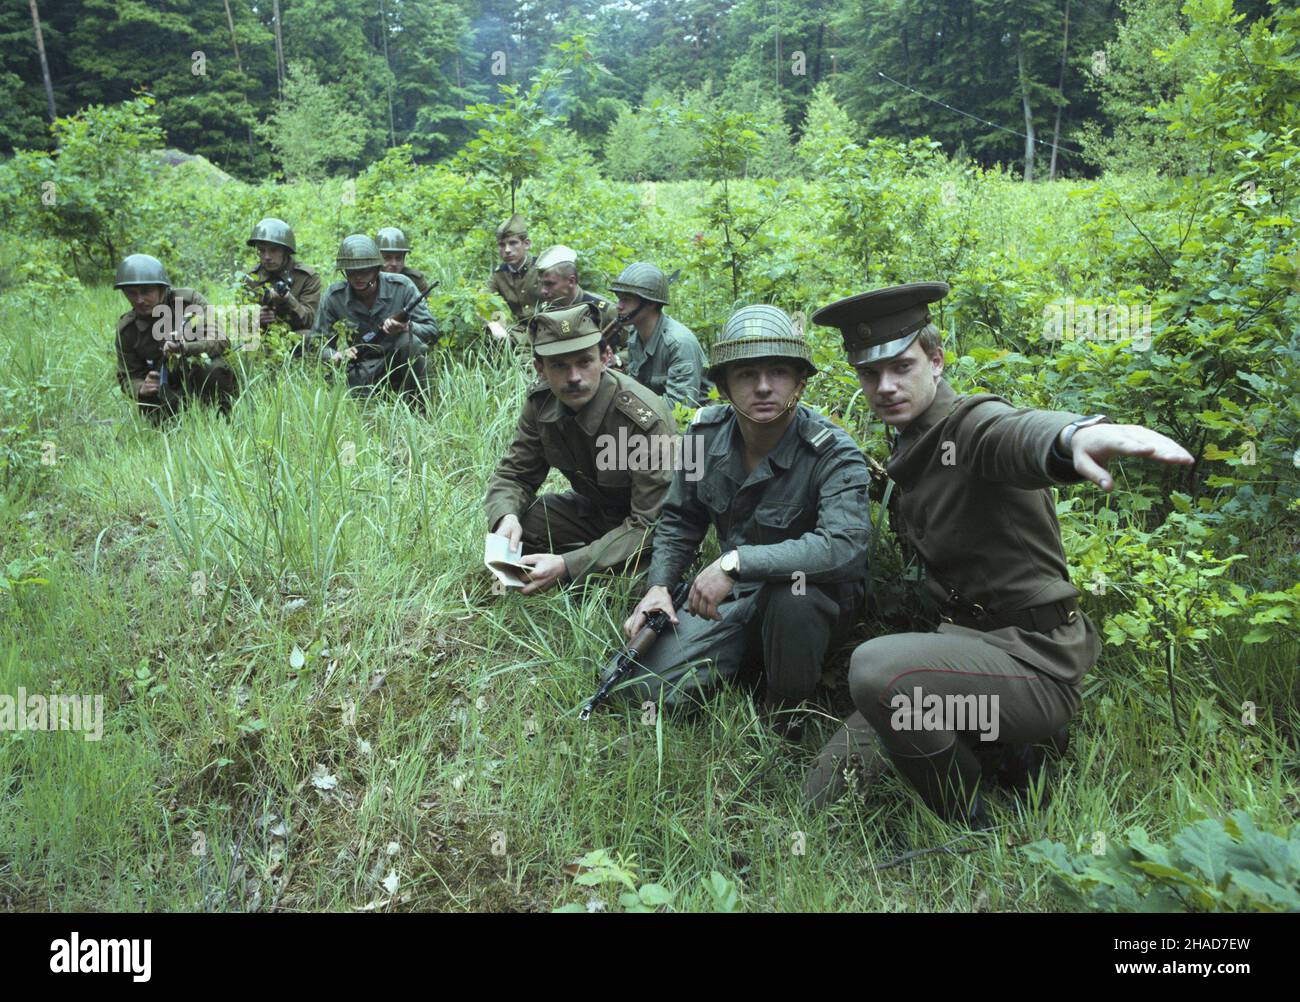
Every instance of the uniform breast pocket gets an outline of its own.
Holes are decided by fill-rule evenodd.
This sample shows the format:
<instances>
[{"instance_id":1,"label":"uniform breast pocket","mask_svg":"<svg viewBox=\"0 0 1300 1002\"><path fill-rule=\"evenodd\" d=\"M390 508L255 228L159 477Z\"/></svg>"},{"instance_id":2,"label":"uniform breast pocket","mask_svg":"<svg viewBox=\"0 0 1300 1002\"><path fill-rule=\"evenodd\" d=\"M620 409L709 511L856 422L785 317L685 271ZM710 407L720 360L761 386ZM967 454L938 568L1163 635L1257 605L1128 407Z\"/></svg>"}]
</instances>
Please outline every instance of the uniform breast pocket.
<instances>
[{"instance_id":1,"label":"uniform breast pocket","mask_svg":"<svg viewBox=\"0 0 1300 1002\"><path fill-rule=\"evenodd\" d=\"M803 531L799 525L802 506L793 503L772 501L761 504L755 509L754 518L760 543L773 543L797 537Z\"/></svg>"},{"instance_id":2,"label":"uniform breast pocket","mask_svg":"<svg viewBox=\"0 0 1300 1002\"><path fill-rule=\"evenodd\" d=\"M702 481L697 488L697 495L699 500L715 517L720 516L726 511L729 499L725 495L717 486L707 481Z\"/></svg>"}]
</instances>

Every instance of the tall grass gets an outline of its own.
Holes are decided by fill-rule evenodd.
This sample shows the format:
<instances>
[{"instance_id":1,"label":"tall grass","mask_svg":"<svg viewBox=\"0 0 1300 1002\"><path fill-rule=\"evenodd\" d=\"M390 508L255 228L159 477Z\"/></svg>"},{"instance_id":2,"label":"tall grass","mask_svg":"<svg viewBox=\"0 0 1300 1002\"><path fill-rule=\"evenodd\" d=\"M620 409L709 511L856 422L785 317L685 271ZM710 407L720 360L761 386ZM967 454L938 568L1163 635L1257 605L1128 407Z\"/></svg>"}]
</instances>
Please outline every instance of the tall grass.
<instances>
[{"instance_id":1,"label":"tall grass","mask_svg":"<svg viewBox=\"0 0 1300 1002\"><path fill-rule=\"evenodd\" d=\"M640 878L672 889L678 910L712 908L704 881L715 871L735 885L742 909L1050 910L1067 904L1017 846L1045 835L1080 847L1140 824L1158 837L1197 815L1244 807L1264 823L1295 814L1295 651L1218 645L1215 680L1189 675L1182 690L1187 735L1173 729L1164 691L1130 652L1109 649L1086 683L1086 701L1048 805L993 796L994 832L956 838L889 775L823 814L807 815L797 801L799 778L832 723L795 746L779 741L760 723L746 691L729 689L692 717L649 716L638 707L575 718L636 594L626 579L529 598L494 595L479 564L484 481L511 432L530 373L513 358L438 356L433 412L426 421L392 398L361 406L313 370L251 371L230 420L197 409L161 432L136 419L107 372L102 340L88 351L87 330L104 331L119 310L113 294L97 289L65 311L45 338L12 338L4 345L0 384L50 383L38 433L58 442L58 458L3 527L3 545L39 547L50 582L1 598L0 690L104 694L105 738L96 744L72 733L0 734L0 903L12 908L345 910L354 908L541 909L615 896L577 887L563 867L595 847L621 853ZM1244 730L1229 709L1245 691L1262 694L1259 726ZM877 870L904 850L948 844L964 853L935 853Z\"/></svg>"}]
</instances>

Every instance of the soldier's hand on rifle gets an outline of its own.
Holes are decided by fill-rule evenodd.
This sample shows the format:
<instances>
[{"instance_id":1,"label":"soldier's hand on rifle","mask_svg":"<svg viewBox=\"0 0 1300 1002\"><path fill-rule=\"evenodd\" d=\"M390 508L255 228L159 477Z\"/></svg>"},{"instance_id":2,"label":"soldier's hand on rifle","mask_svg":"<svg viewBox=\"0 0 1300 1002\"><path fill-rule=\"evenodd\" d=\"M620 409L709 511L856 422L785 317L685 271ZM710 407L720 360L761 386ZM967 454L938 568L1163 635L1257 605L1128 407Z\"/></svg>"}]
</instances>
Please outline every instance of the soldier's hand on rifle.
<instances>
[{"instance_id":1,"label":"soldier's hand on rifle","mask_svg":"<svg viewBox=\"0 0 1300 1002\"><path fill-rule=\"evenodd\" d=\"M521 523L516 515L509 514L502 517L493 530L493 534L505 537L509 542L510 550L518 550L521 544L523 532Z\"/></svg>"},{"instance_id":2,"label":"soldier's hand on rifle","mask_svg":"<svg viewBox=\"0 0 1300 1002\"><path fill-rule=\"evenodd\" d=\"M689 612L706 619L722 620L717 606L731 594L734 583L733 579L720 569L720 557L699 573L692 584L689 595Z\"/></svg>"},{"instance_id":3,"label":"soldier's hand on rifle","mask_svg":"<svg viewBox=\"0 0 1300 1002\"><path fill-rule=\"evenodd\" d=\"M1099 424L1077 429L1070 442L1071 458L1076 471L1108 492L1115 486L1106 468L1108 460L1116 456L1133 456L1149 458L1158 462L1174 464L1192 464L1194 460L1190 453L1167 436L1142 426L1134 425Z\"/></svg>"},{"instance_id":4,"label":"soldier's hand on rifle","mask_svg":"<svg viewBox=\"0 0 1300 1002\"><path fill-rule=\"evenodd\" d=\"M350 346L341 352L335 350L330 359L334 363L354 360L357 356L357 350L354 346Z\"/></svg>"},{"instance_id":5,"label":"soldier's hand on rifle","mask_svg":"<svg viewBox=\"0 0 1300 1002\"><path fill-rule=\"evenodd\" d=\"M523 556L520 562L529 568L530 581L520 592L525 595L542 592L563 582L568 579L568 570L563 557L553 554L533 554Z\"/></svg>"},{"instance_id":6,"label":"soldier's hand on rifle","mask_svg":"<svg viewBox=\"0 0 1300 1002\"><path fill-rule=\"evenodd\" d=\"M141 386L139 392L139 397L147 397L156 396L159 391L159 372L154 370L149 370Z\"/></svg>"},{"instance_id":7,"label":"soldier's hand on rifle","mask_svg":"<svg viewBox=\"0 0 1300 1002\"><path fill-rule=\"evenodd\" d=\"M645 626L648 614L656 610L666 612L672 624L678 624L678 622L668 589L662 586L656 586L649 589L634 611L626 620L624 626L624 633L630 641Z\"/></svg>"},{"instance_id":8,"label":"soldier's hand on rifle","mask_svg":"<svg viewBox=\"0 0 1300 1002\"><path fill-rule=\"evenodd\" d=\"M399 321L392 317L388 317L384 322L382 326L383 333L394 335L403 333L409 330L409 321Z\"/></svg>"},{"instance_id":9,"label":"soldier's hand on rifle","mask_svg":"<svg viewBox=\"0 0 1300 1002\"><path fill-rule=\"evenodd\" d=\"M181 343L177 340L168 339L162 342L162 352L165 359L181 353L183 349Z\"/></svg>"}]
</instances>

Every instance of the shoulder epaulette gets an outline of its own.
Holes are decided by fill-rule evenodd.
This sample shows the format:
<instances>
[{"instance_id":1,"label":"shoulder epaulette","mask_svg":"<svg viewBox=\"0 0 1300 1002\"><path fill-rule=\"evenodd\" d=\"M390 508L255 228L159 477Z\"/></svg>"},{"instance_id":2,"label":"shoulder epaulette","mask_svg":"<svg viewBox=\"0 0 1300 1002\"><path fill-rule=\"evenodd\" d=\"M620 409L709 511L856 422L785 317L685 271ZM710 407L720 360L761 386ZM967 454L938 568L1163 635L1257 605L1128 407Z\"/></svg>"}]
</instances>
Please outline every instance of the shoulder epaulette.
<instances>
[{"instance_id":1,"label":"shoulder epaulette","mask_svg":"<svg viewBox=\"0 0 1300 1002\"><path fill-rule=\"evenodd\" d=\"M624 390L615 395L615 406L630 418L643 430L649 429L659 421L658 413L630 391Z\"/></svg>"}]
</instances>

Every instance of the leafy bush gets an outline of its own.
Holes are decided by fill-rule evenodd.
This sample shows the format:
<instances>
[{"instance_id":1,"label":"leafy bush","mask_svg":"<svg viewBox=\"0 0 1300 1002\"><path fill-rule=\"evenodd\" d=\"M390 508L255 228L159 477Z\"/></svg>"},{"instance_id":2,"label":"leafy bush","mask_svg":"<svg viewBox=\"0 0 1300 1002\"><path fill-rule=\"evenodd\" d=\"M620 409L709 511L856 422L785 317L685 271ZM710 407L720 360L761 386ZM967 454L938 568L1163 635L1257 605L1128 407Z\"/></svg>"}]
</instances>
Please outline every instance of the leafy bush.
<instances>
[{"instance_id":1,"label":"leafy bush","mask_svg":"<svg viewBox=\"0 0 1300 1002\"><path fill-rule=\"evenodd\" d=\"M1300 827L1283 836L1258 829L1244 811L1234 811L1228 819L1203 819L1179 831L1168 848L1152 841L1140 826L1127 830L1124 841L1109 840L1101 853L1090 852L1072 858L1064 845L1045 840L1026 846L1025 854L1048 867L1063 886L1084 906L1097 911L1140 912L1188 911L1205 912L1275 912L1300 910Z\"/></svg>"}]
</instances>

